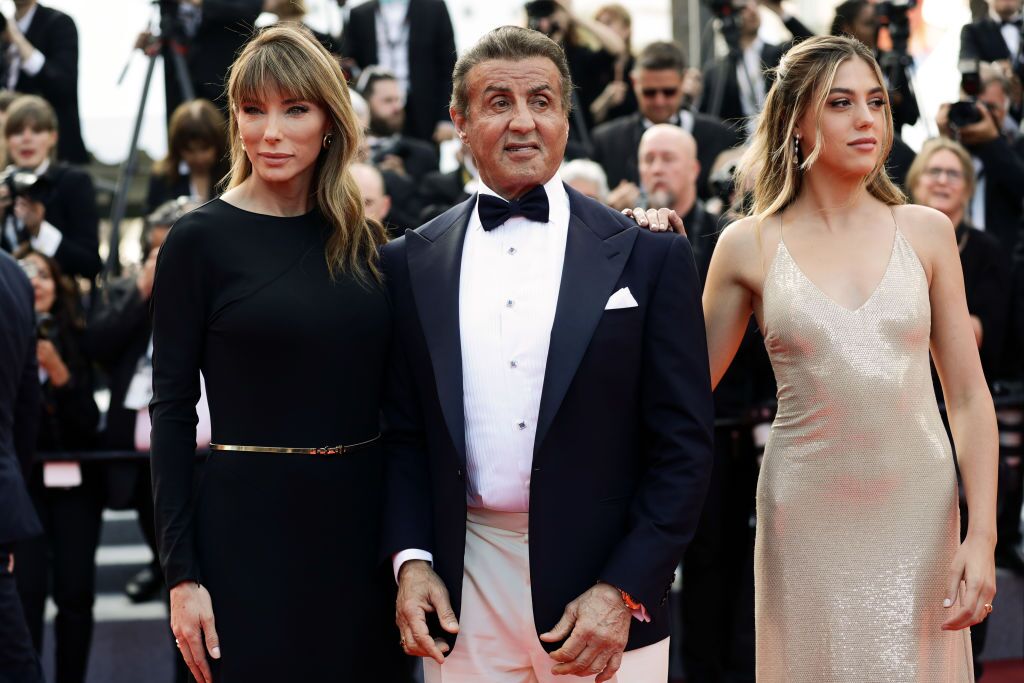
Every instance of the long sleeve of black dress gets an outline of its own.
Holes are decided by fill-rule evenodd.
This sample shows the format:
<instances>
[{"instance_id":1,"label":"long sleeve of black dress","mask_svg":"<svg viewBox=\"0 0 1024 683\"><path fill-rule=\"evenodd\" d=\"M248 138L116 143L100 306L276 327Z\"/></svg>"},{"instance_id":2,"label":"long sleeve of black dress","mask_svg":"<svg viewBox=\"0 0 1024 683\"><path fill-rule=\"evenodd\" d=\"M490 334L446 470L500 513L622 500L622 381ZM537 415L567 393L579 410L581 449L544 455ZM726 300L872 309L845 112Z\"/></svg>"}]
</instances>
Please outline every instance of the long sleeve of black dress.
<instances>
[{"instance_id":1,"label":"long sleeve of black dress","mask_svg":"<svg viewBox=\"0 0 1024 683\"><path fill-rule=\"evenodd\" d=\"M159 253L152 303L154 334L154 396L150 406L152 426L151 442L156 526L165 578L170 588L185 580L199 581L199 571L195 556L192 491L197 418L196 405L200 397L200 372L206 323L206 289L203 274L204 248L201 222L186 216L175 224Z\"/></svg>"}]
</instances>

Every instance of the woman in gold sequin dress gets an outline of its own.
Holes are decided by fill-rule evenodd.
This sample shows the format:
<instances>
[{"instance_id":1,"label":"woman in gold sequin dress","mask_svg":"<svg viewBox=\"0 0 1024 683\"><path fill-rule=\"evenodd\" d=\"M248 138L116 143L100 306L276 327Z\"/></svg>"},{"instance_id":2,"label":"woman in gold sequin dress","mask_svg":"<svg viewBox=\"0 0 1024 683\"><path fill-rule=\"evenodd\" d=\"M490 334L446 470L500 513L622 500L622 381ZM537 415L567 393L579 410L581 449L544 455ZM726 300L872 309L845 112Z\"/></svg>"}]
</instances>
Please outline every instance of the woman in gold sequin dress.
<instances>
[{"instance_id":1,"label":"woman in gold sequin dress","mask_svg":"<svg viewBox=\"0 0 1024 683\"><path fill-rule=\"evenodd\" d=\"M783 59L743 167L754 181L752 215L732 225L722 234L711 264L704 299L713 382L720 380L738 347L752 311L759 321L778 381L778 412L765 453L757 494L756 589L757 677L763 683L897 682L956 683L973 680L969 627L988 616L995 591L994 548L997 433L992 403L985 384L968 313L953 226L945 216L925 207L907 205L882 168L893 138L893 125L881 74L868 48L850 38L822 37L799 43ZM960 544L954 457L931 387L929 346L942 383L970 512L970 527Z\"/></svg>"}]
</instances>

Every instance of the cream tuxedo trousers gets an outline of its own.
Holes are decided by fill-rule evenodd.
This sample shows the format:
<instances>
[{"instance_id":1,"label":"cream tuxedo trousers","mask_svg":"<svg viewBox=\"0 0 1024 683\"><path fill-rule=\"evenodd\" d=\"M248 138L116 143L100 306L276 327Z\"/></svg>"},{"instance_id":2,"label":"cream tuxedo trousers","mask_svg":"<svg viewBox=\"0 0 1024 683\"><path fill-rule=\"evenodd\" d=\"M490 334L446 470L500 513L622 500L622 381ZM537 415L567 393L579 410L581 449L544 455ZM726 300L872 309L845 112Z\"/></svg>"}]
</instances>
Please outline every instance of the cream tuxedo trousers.
<instances>
[{"instance_id":1,"label":"cream tuxedo trousers","mask_svg":"<svg viewBox=\"0 0 1024 683\"><path fill-rule=\"evenodd\" d=\"M468 513L460 630L453 652L441 666L431 659L424 659L425 683L569 683L595 680L571 675L555 676L550 671L556 663L541 646L533 617L529 563L528 514L499 512L471 508ZM613 683L666 683L668 678L669 642L668 638L649 646L626 652ZM555 624L542 624L541 631L552 628Z\"/></svg>"}]
</instances>

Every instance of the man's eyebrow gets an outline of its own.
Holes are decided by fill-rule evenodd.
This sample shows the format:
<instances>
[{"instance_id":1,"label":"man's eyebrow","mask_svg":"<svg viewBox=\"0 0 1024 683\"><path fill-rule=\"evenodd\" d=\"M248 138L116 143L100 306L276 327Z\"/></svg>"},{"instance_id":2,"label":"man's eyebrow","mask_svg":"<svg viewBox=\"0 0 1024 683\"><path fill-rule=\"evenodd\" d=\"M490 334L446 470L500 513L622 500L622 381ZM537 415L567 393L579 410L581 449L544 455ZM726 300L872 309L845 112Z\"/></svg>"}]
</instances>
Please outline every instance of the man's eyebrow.
<instances>
[{"instance_id":1,"label":"man's eyebrow","mask_svg":"<svg viewBox=\"0 0 1024 683\"><path fill-rule=\"evenodd\" d=\"M513 88L508 85L500 83L496 83L487 86L484 91L485 94L495 92L500 93L511 92ZM533 95L545 91L552 91L551 85L544 83L532 87L528 92L529 95Z\"/></svg>"},{"instance_id":2,"label":"man's eyebrow","mask_svg":"<svg viewBox=\"0 0 1024 683\"><path fill-rule=\"evenodd\" d=\"M839 87L835 87L830 90L828 94L830 95L835 94L839 94L854 95L855 91L852 89ZM877 86L868 91L868 94L874 94L878 93L883 92L883 88L881 86Z\"/></svg>"}]
</instances>

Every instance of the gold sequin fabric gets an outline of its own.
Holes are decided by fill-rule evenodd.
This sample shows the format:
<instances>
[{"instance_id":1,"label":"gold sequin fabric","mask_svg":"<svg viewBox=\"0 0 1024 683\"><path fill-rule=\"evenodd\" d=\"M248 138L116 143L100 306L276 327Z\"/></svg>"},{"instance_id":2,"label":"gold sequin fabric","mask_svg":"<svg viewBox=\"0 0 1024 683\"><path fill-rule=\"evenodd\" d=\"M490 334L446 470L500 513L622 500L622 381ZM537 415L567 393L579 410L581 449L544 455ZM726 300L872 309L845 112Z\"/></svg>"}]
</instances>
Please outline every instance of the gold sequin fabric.
<instances>
[{"instance_id":1,"label":"gold sequin fabric","mask_svg":"<svg viewBox=\"0 0 1024 683\"><path fill-rule=\"evenodd\" d=\"M974 680L969 631L944 631L939 628L951 611L943 608L946 574L959 542L959 518L954 460L933 389L929 360L931 313L925 272L910 244L897 227L888 266L876 289L861 307L851 311L832 300L804 274L781 240L766 276L763 295L765 339L778 384L778 410L764 456L757 492L757 531L755 553L757 680L761 683L961 683Z\"/></svg>"}]
</instances>

